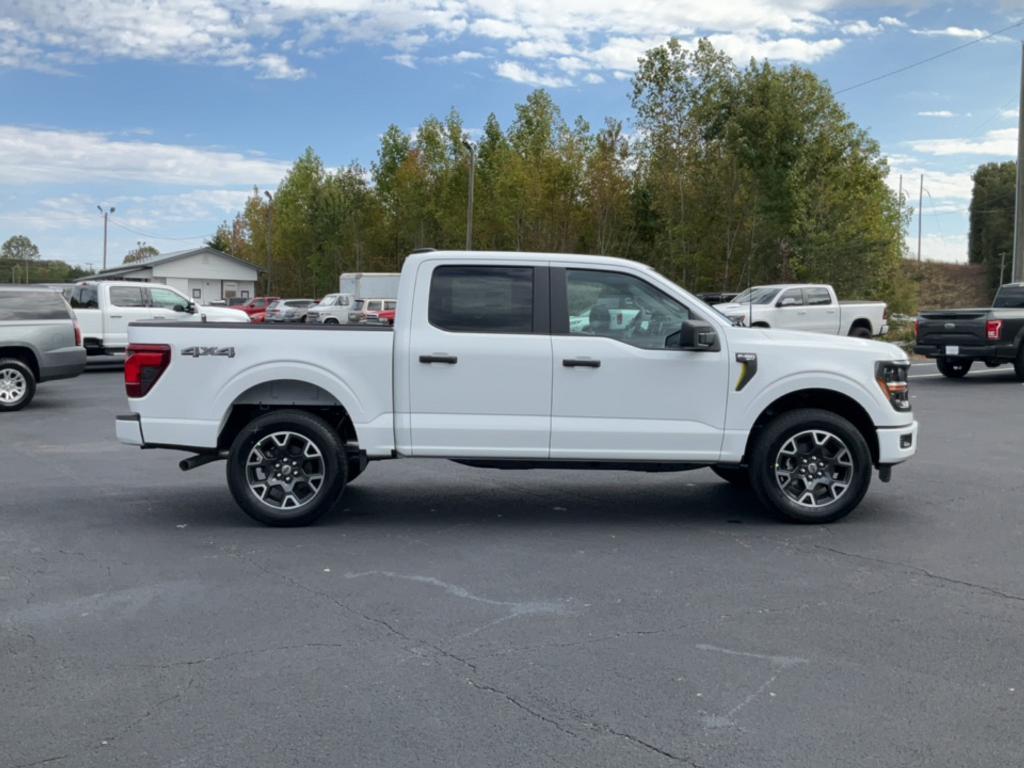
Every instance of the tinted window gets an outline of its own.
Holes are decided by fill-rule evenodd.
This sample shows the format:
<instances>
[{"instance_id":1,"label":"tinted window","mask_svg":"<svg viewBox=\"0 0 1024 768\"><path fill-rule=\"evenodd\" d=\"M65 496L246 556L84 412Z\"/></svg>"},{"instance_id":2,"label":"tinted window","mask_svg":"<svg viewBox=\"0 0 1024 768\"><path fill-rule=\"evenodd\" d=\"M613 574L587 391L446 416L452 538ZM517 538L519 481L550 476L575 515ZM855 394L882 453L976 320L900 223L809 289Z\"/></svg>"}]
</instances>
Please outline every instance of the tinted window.
<instances>
[{"instance_id":1,"label":"tinted window","mask_svg":"<svg viewBox=\"0 0 1024 768\"><path fill-rule=\"evenodd\" d=\"M772 287L761 286L752 288L736 296L732 301L741 304L756 304L761 305L766 304L770 304L778 294L780 289Z\"/></svg>"},{"instance_id":2,"label":"tinted window","mask_svg":"<svg viewBox=\"0 0 1024 768\"><path fill-rule=\"evenodd\" d=\"M376 300L372 300L367 303L367 311L381 311L381 302Z\"/></svg>"},{"instance_id":3,"label":"tinted window","mask_svg":"<svg viewBox=\"0 0 1024 768\"><path fill-rule=\"evenodd\" d=\"M1024 286L1003 286L998 290L993 307L1002 308L1024 308Z\"/></svg>"},{"instance_id":4,"label":"tinted window","mask_svg":"<svg viewBox=\"0 0 1024 768\"><path fill-rule=\"evenodd\" d=\"M72 308L77 309L98 309L98 294L96 286L92 285L80 285L74 287L71 291L69 302Z\"/></svg>"},{"instance_id":5,"label":"tinted window","mask_svg":"<svg viewBox=\"0 0 1024 768\"><path fill-rule=\"evenodd\" d=\"M456 332L499 333L531 333L533 329L533 267L445 266L435 269L431 280L428 317L431 324L441 329Z\"/></svg>"},{"instance_id":6,"label":"tinted window","mask_svg":"<svg viewBox=\"0 0 1024 768\"><path fill-rule=\"evenodd\" d=\"M831 297L828 290L823 287L812 287L804 290L806 304L812 306L831 305Z\"/></svg>"},{"instance_id":7,"label":"tinted window","mask_svg":"<svg viewBox=\"0 0 1024 768\"><path fill-rule=\"evenodd\" d=\"M164 309L168 309L176 311L187 311L189 304L187 299L170 290L162 288L149 288L152 306Z\"/></svg>"},{"instance_id":8,"label":"tinted window","mask_svg":"<svg viewBox=\"0 0 1024 768\"><path fill-rule=\"evenodd\" d=\"M0 321L43 320L69 319L69 312L61 294L53 291L0 291Z\"/></svg>"},{"instance_id":9,"label":"tinted window","mask_svg":"<svg viewBox=\"0 0 1024 768\"><path fill-rule=\"evenodd\" d=\"M567 295L570 335L602 336L644 348L655 349L666 349L668 337L678 333L683 321L691 317L687 308L648 283L634 276L621 273L590 270L567 270Z\"/></svg>"},{"instance_id":10,"label":"tinted window","mask_svg":"<svg viewBox=\"0 0 1024 768\"><path fill-rule=\"evenodd\" d=\"M110 287L110 298L111 304L120 307L141 307L146 306L143 295L143 289L140 287Z\"/></svg>"},{"instance_id":11,"label":"tinted window","mask_svg":"<svg viewBox=\"0 0 1024 768\"><path fill-rule=\"evenodd\" d=\"M396 310L397 301L384 301L384 310Z\"/></svg>"},{"instance_id":12,"label":"tinted window","mask_svg":"<svg viewBox=\"0 0 1024 768\"><path fill-rule=\"evenodd\" d=\"M795 288L793 289L789 289L783 292L780 297L777 306L803 306L803 290L799 288Z\"/></svg>"},{"instance_id":13,"label":"tinted window","mask_svg":"<svg viewBox=\"0 0 1024 768\"><path fill-rule=\"evenodd\" d=\"M353 302L353 307L352 305L353 310L358 311L362 310L364 304L364 300L358 299Z\"/></svg>"}]
</instances>

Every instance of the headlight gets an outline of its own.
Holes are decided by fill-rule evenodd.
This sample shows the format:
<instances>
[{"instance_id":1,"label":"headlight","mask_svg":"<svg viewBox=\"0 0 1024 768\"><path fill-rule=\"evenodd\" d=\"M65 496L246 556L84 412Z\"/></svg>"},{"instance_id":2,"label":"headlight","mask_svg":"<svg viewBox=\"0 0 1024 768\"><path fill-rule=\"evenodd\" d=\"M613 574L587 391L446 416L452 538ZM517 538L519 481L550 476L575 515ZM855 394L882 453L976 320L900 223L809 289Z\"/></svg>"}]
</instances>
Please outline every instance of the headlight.
<instances>
[{"instance_id":1,"label":"headlight","mask_svg":"<svg viewBox=\"0 0 1024 768\"><path fill-rule=\"evenodd\" d=\"M880 361L875 364L875 378L889 402L898 411L908 411L912 409L909 398L909 391L908 374L910 365L909 361Z\"/></svg>"}]
</instances>

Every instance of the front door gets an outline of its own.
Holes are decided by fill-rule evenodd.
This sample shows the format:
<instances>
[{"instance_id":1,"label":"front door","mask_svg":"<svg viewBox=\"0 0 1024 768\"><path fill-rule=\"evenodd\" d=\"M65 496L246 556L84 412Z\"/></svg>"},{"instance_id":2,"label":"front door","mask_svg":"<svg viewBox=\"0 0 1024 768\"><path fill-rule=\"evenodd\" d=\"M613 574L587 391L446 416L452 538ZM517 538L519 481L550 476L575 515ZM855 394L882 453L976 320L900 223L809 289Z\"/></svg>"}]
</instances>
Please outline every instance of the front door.
<instances>
[{"instance_id":1,"label":"front door","mask_svg":"<svg viewBox=\"0 0 1024 768\"><path fill-rule=\"evenodd\" d=\"M808 330L824 333L834 334L838 333L839 319L838 305L832 301L832 297L828 289L823 286L812 286L804 289L805 308L808 320Z\"/></svg>"},{"instance_id":2,"label":"front door","mask_svg":"<svg viewBox=\"0 0 1024 768\"><path fill-rule=\"evenodd\" d=\"M782 292L776 303L776 319L772 326L790 330L811 331L815 330L814 326L804 302L804 293L802 288L791 288Z\"/></svg>"},{"instance_id":3,"label":"front door","mask_svg":"<svg viewBox=\"0 0 1024 768\"><path fill-rule=\"evenodd\" d=\"M104 346L110 349L123 349L127 344L127 330L130 322L153 318L153 313L148 305L145 286L108 286L109 307L106 316L106 325L104 331Z\"/></svg>"},{"instance_id":4,"label":"front door","mask_svg":"<svg viewBox=\"0 0 1024 768\"><path fill-rule=\"evenodd\" d=\"M178 320L186 317L191 302L187 299L171 289L163 287L152 287L147 289L150 298L151 314L154 318L169 320Z\"/></svg>"},{"instance_id":5,"label":"front door","mask_svg":"<svg viewBox=\"0 0 1024 768\"><path fill-rule=\"evenodd\" d=\"M409 348L409 418L412 455L421 456L547 458L550 429L552 360L547 317L547 265L497 265L493 264L437 265L426 261L420 269L432 270L426 279L418 278Z\"/></svg>"},{"instance_id":6,"label":"front door","mask_svg":"<svg viewBox=\"0 0 1024 768\"><path fill-rule=\"evenodd\" d=\"M685 351L668 346L686 318L704 319L640 275L613 269L552 269L553 380L551 458L638 461L716 461L720 456L728 390L728 353L723 340L720 351Z\"/></svg>"}]
</instances>

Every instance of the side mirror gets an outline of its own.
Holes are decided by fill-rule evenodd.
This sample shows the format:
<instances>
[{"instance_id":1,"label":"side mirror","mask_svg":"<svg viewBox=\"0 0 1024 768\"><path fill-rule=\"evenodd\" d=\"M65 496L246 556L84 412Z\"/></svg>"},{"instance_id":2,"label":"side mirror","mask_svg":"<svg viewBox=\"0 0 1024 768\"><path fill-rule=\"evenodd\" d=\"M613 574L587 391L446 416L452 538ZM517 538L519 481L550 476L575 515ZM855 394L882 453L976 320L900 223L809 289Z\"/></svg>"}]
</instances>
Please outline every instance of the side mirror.
<instances>
[{"instance_id":1,"label":"side mirror","mask_svg":"<svg viewBox=\"0 0 1024 768\"><path fill-rule=\"evenodd\" d=\"M687 320L682 323L678 336L678 348L690 351L717 351L721 349L717 333L714 327L707 322L696 320Z\"/></svg>"},{"instance_id":2,"label":"side mirror","mask_svg":"<svg viewBox=\"0 0 1024 768\"><path fill-rule=\"evenodd\" d=\"M777 307L782 307L795 306L798 304L798 300L794 297L787 297L782 299L778 302Z\"/></svg>"},{"instance_id":3,"label":"side mirror","mask_svg":"<svg viewBox=\"0 0 1024 768\"><path fill-rule=\"evenodd\" d=\"M194 314L196 310L196 305L194 302L190 302L182 309L178 311L188 312L186 313Z\"/></svg>"}]
</instances>

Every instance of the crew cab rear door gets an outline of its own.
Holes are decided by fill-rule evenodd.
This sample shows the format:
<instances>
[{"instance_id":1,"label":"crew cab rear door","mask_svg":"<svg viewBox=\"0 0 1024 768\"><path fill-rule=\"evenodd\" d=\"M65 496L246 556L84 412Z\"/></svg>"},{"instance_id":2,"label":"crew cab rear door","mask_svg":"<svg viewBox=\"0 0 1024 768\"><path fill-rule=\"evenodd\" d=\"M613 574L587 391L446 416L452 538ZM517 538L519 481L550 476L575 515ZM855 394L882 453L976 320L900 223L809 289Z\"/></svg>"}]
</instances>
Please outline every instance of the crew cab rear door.
<instances>
[{"instance_id":1,"label":"crew cab rear door","mask_svg":"<svg viewBox=\"0 0 1024 768\"><path fill-rule=\"evenodd\" d=\"M714 462L720 457L729 387L729 358L724 338L719 350L694 352L672 347L669 338L678 333L685 319L704 319L697 311L645 279L644 275L614 269L566 265L563 270L553 261L551 276L552 295L553 373L551 459L584 460ZM625 323L618 322L609 306L633 307Z\"/></svg>"},{"instance_id":2,"label":"crew cab rear door","mask_svg":"<svg viewBox=\"0 0 1024 768\"><path fill-rule=\"evenodd\" d=\"M409 417L412 456L548 458L549 449L552 373L552 358L548 308L548 269L545 262L520 262L505 264L490 259L485 262L424 261L416 277L409 345Z\"/></svg>"},{"instance_id":3,"label":"crew cab rear door","mask_svg":"<svg viewBox=\"0 0 1024 768\"><path fill-rule=\"evenodd\" d=\"M121 286L117 285L101 286L101 290L107 290L108 303L104 315L103 345L109 350L121 350L127 346L127 331L129 323L140 320L152 319L153 313L149 305L146 285L139 284L138 286Z\"/></svg>"},{"instance_id":4,"label":"crew cab rear door","mask_svg":"<svg viewBox=\"0 0 1024 768\"><path fill-rule=\"evenodd\" d=\"M835 300L832 292L828 287L820 285L816 286L808 286L804 288L805 316L805 330L831 334L839 333L840 314L838 304Z\"/></svg>"}]
</instances>

